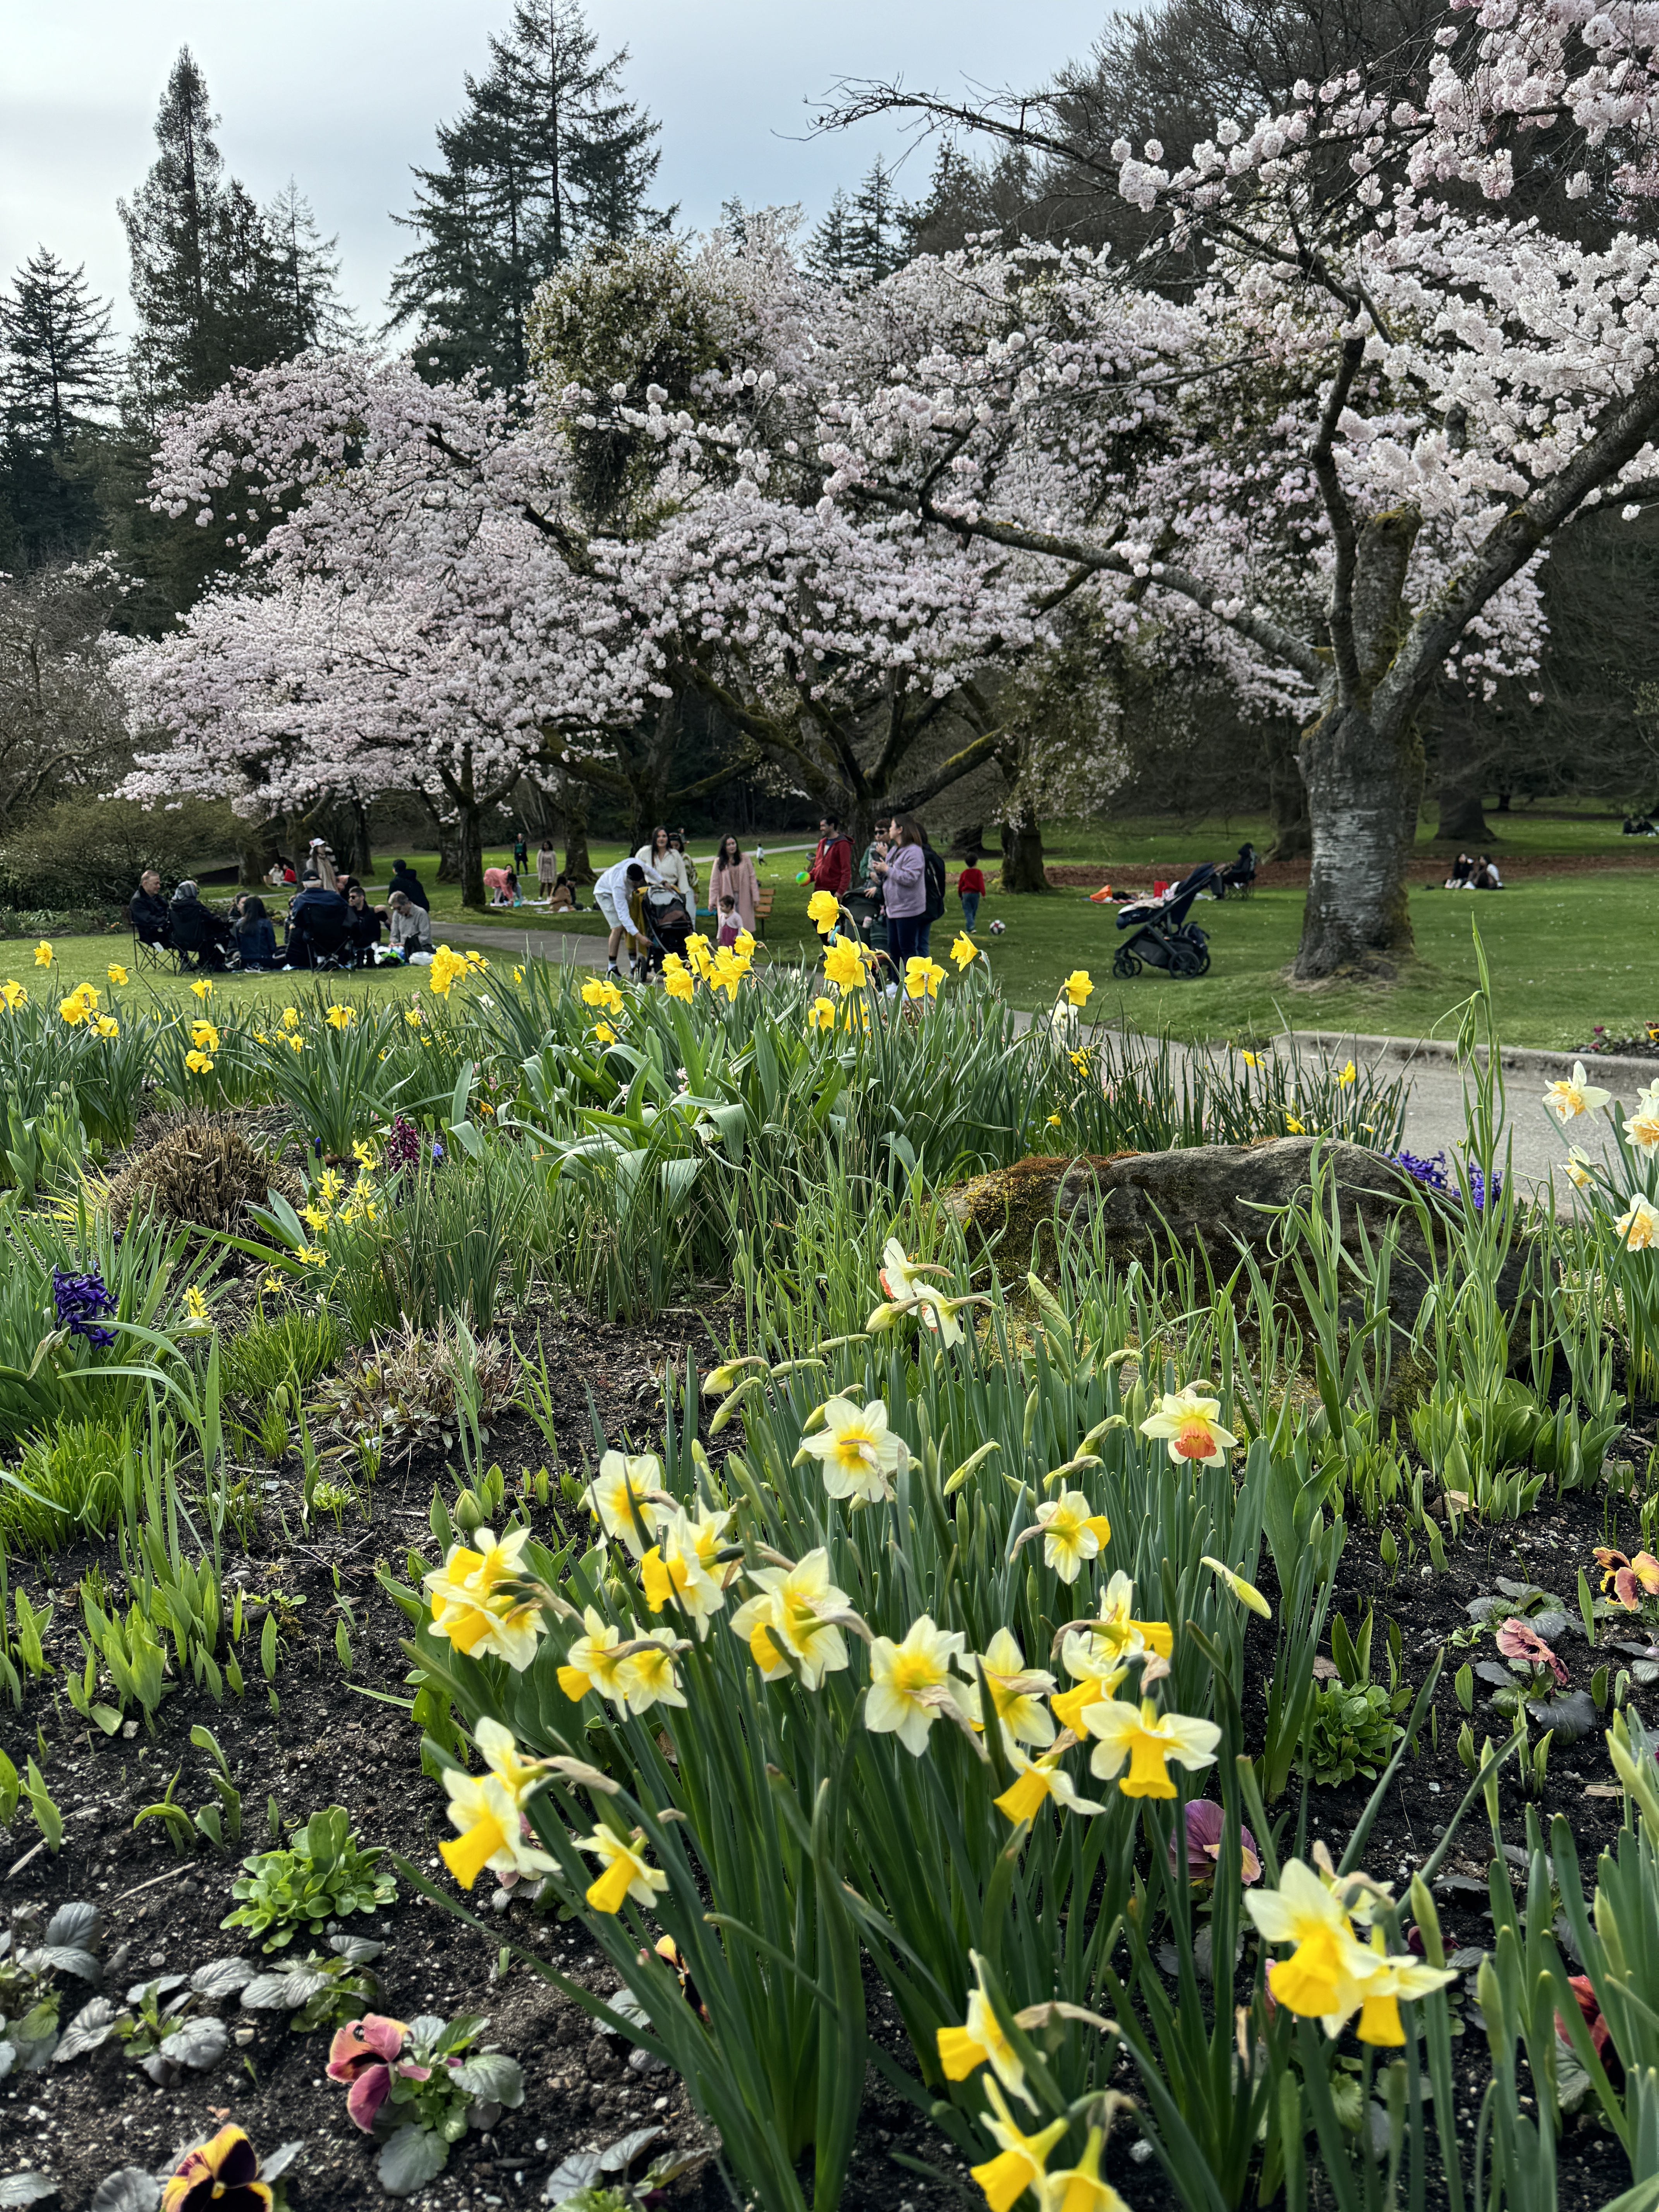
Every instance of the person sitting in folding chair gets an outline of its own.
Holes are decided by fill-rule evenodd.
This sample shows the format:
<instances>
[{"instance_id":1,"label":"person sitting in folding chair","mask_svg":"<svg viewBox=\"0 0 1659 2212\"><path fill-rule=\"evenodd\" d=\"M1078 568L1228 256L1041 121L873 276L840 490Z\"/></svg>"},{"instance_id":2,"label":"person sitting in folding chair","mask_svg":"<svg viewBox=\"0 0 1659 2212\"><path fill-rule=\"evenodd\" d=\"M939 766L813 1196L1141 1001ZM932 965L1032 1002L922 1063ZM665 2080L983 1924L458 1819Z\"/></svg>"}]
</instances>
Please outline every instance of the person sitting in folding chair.
<instances>
[{"instance_id":1,"label":"person sitting in folding chair","mask_svg":"<svg viewBox=\"0 0 1659 2212\"><path fill-rule=\"evenodd\" d=\"M324 888L320 883L308 883L290 905L284 965L291 968L339 965L342 950L348 944L350 925L350 908L337 890Z\"/></svg>"},{"instance_id":2,"label":"person sitting in folding chair","mask_svg":"<svg viewBox=\"0 0 1659 2212\"><path fill-rule=\"evenodd\" d=\"M193 962L195 965L222 969L227 965L233 934L230 923L222 916L210 910L200 902L198 884L188 878L176 887L169 904L170 944L182 967Z\"/></svg>"},{"instance_id":3,"label":"person sitting in folding chair","mask_svg":"<svg viewBox=\"0 0 1659 2212\"><path fill-rule=\"evenodd\" d=\"M153 965L158 965L161 953L171 948L171 915L168 902L161 894L160 874L152 868L143 872L140 885L130 902L129 912L134 933L136 955Z\"/></svg>"}]
</instances>

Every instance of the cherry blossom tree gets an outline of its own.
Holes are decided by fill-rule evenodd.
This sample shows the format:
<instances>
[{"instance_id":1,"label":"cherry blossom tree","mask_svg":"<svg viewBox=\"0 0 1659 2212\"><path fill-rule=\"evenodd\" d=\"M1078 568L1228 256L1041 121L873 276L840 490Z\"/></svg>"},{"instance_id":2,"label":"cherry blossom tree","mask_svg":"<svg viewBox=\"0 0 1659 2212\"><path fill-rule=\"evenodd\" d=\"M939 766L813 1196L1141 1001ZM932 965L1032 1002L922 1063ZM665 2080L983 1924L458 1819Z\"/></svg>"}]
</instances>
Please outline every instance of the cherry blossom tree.
<instances>
[{"instance_id":1,"label":"cherry blossom tree","mask_svg":"<svg viewBox=\"0 0 1659 2212\"><path fill-rule=\"evenodd\" d=\"M944 266L964 298L1000 303L974 343L958 312L933 349L898 361L882 385L848 386L823 411L826 497L854 512L884 506L1118 586L1144 585L1139 611L1234 658L1241 686L1301 710L1314 856L1297 973L1312 978L1410 950L1404 886L1423 775L1418 720L1443 671L1478 684L1529 669L1538 642L1537 563L1556 533L1607 497L1634 508L1646 492L1659 408L1655 246L1628 227L1595 248L1505 214L1518 164L1545 133L1572 199L1601 191L1635 206L1655 192L1659 15L1583 0L1492 0L1441 28L1426 75L1298 83L1283 112L1226 118L1171 173L1156 141L1113 147L1120 193L1150 218L1146 244L1131 262L1056 249L954 256Z\"/></svg>"}]
</instances>

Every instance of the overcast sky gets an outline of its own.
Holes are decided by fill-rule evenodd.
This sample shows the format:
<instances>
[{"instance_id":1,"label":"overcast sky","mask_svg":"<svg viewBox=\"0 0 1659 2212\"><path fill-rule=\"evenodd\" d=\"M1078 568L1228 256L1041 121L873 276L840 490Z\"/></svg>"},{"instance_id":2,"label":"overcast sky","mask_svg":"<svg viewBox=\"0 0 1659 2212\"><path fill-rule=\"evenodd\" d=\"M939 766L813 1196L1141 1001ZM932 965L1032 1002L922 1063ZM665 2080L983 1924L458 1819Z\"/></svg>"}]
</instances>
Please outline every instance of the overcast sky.
<instances>
[{"instance_id":1,"label":"overcast sky","mask_svg":"<svg viewBox=\"0 0 1659 2212\"><path fill-rule=\"evenodd\" d=\"M376 321L390 266L405 247L389 216L409 206L409 165L432 161L434 124L457 112L465 72L484 68L489 33L510 15L511 0L465 6L427 0L4 0L0 20L0 273L9 273L40 242L78 264L127 325L126 253L114 202L138 185L154 156L153 118L173 60L183 43L194 51L222 122L218 138L228 167L263 201L294 175L326 233L339 233L347 297ZM1103 0L590 0L589 16L606 49L630 47L629 91L662 122L660 199L680 201L684 221L705 227L732 193L752 205L799 200L816 218L837 182L854 183L878 149L896 151L898 134L873 124L846 137L803 142L808 102L842 76L902 76L910 85L960 93L964 82L1032 88L1090 46L1105 13ZM920 193L931 155L924 149L903 173L906 194Z\"/></svg>"}]
</instances>

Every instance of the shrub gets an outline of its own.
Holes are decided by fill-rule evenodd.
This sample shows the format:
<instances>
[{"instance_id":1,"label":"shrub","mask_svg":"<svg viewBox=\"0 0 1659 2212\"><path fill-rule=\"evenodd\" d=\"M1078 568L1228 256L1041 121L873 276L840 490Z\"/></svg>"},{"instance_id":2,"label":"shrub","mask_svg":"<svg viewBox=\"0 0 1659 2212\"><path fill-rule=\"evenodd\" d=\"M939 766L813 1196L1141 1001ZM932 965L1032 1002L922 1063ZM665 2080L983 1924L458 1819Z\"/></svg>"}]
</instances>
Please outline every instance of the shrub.
<instances>
[{"instance_id":1,"label":"shrub","mask_svg":"<svg viewBox=\"0 0 1659 2212\"><path fill-rule=\"evenodd\" d=\"M293 1202L302 1190L298 1175L267 1156L228 1118L186 1116L181 1118L146 1150L130 1161L111 1182L108 1212L112 1224L124 1227L132 1211L147 1209L159 1221L233 1233L247 1231L247 1207L264 1204L274 1188Z\"/></svg>"}]
</instances>

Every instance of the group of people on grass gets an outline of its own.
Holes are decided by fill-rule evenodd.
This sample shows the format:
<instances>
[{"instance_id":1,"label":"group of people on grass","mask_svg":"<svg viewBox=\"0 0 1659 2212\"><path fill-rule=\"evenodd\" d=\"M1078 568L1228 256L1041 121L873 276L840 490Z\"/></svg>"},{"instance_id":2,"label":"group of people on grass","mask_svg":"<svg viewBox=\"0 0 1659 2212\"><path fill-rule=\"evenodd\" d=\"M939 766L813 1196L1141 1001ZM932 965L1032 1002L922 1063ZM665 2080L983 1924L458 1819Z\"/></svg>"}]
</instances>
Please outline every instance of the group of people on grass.
<instances>
[{"instance_id":1,"label":"group of people on grass","mask_svg":"<svg viewBox=\"0 0 1659 2212\"><path fill-rule=\"evenodd\" d=\"M355 875L339 870L325 841L313 842L301 875L284 859L275 863L265 881L272 890L295 885L283 915L283 943L264 897L254 892L237 892L228 912L219 912L202 901L198 882L186 878L166 897L156 870L145 870L129 907L132 925L141 944L172 951L182 963L210 969L282 970L315 967L371 965L389 956L408 963L430 963L434 950L427 895L417 874L401 859L395 863L385 904L372 904L367 889Z\"/></svg>"},{"instance_id":2,"label":"group of people on grass","mask_svg":"<svg viewBox=\"0 0 1659 2212\"><path fill-rule=\"evenodd\" d=\"M900 969L908 957L928 955L932 926L945 912L948 884L945 861L930 843L925 829L912 815L896 816L878 830L855 866L853 843L836 819L826 814L819 820L817 843L804 876L814 891L831 893L859 934ZM607 974L617 976L625 944L635 974L647 971L683 939L697 914L698 880L695 862L686 854L684 836L659 827L647 844L607 869L594 885L595 902L608 927ZM744 854L735 834L722 836L711 871L709 893L717 945L731 945L756 932L764 917L755 860ZM975 851L957 880L964 927L971 934L987 885Z\"/></svg>"},{"instance_id":3,"label":"group of people on grass","mask_svg":"<svg viewBox=\"0 0 1659 2212\"><path fill-rule=\"evenodd\" d=\"M1459 853L1443 886L1448 890L1495 890L1504 888L1498 869L1489 855Z\"/></svg>"}]
</instances>

